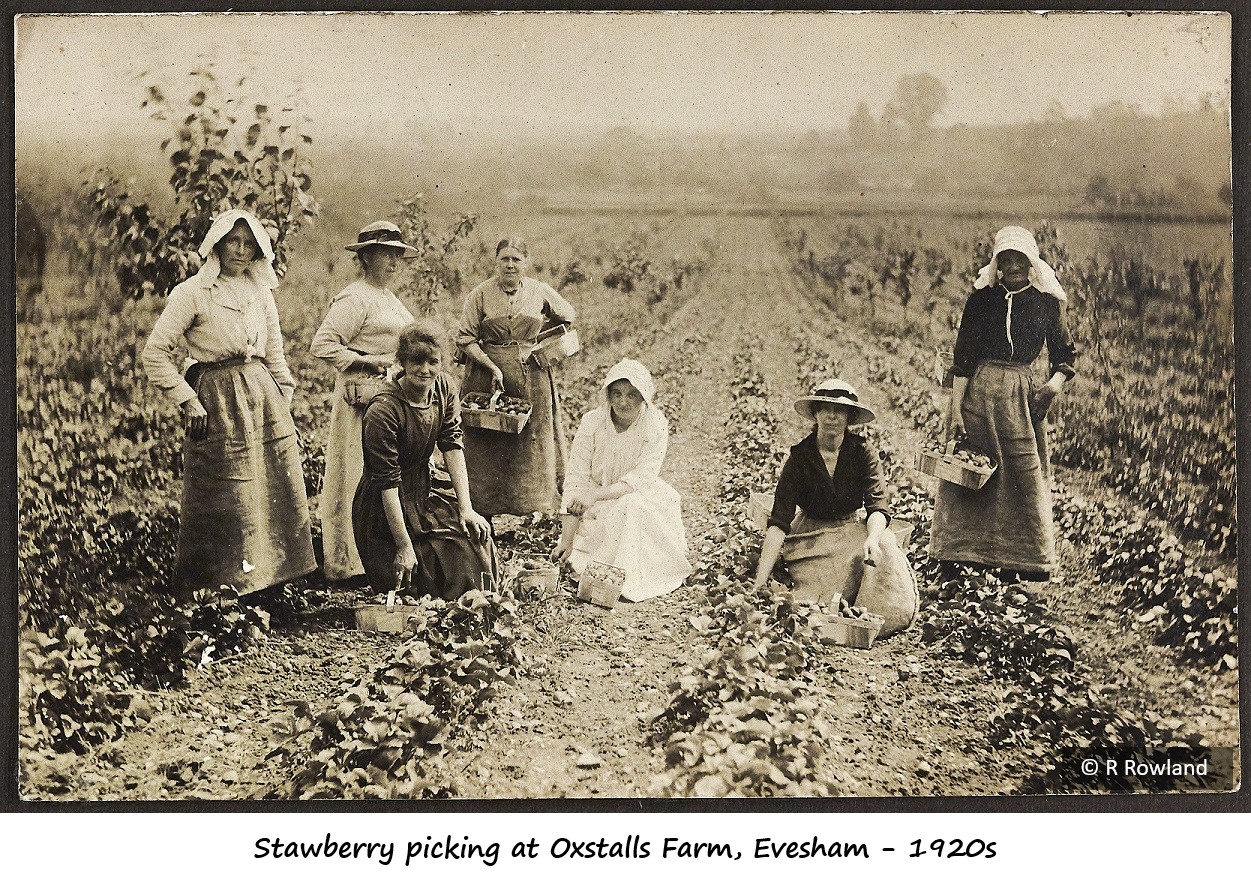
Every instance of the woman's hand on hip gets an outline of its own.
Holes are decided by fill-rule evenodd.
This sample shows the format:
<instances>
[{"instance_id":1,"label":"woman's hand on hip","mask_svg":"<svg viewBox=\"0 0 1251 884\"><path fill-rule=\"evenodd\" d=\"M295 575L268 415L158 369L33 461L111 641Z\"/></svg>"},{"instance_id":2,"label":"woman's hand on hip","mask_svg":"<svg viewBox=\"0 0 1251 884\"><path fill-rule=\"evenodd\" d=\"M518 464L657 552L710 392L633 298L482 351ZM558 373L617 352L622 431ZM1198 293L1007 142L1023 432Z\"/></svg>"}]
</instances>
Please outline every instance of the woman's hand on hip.
<instances>
[{"instance_id":1,"label":"woman's hand on hip","mask_svg":"<svg viewBox=\"0 0 1251 884\"><path fill-rule=\"evenodd\" d=\"M384 372L394 364L395 360L394 356L390 354L369 354L361 356L357 361L360 366L373 371L381 373Z\"/></svg>"},{"instance_id":2,"label":"woman's hand on hip","mask_svg":"<svg viewBox=\"0 0 1251 884\"><path fill-rule=\"evenodd\" d=\"M199 439L205 437L207 430L207 412L198 397L193 397L182 404L183 415L189 435L194 439Z\"/></svg>"}]
</instances>

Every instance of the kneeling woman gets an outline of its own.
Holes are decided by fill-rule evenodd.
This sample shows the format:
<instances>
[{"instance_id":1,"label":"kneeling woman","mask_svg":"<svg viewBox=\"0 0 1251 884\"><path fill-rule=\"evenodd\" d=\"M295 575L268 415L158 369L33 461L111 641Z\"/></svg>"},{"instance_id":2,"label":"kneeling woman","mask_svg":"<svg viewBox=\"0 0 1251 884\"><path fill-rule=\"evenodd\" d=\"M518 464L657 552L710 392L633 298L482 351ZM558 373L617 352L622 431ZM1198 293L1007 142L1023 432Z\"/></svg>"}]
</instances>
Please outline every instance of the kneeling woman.
<instances>
[{"instance_id":1,"label":"kneeling woman","mask_svg":"<svg viewBox=\"0 0 1251 884\"><path fill-rule=\"evenodd\" d=\"M489 522L472 508L465 462L458 400L454 384L442 370L442 331L429 322L419 321L406 326L399 334L396 360L403 372L370 401L363 418L364 473L354 496L352 512L354 534L364 571L375 591L411 585L414 594L454 599L472 588L483 588L484 575L494 582L499 571ZM436 443L443 453L455 496L431 487L430 459Z\"/></svg>"},{"instance_id":2,"label":"kneeling woman","mask_svg":"<svg viewBox=\"0 0 1251 884\"><path fill-rule=\"evenodd\" d=\"M591 560L618 567L627 573L622 596L633 602L674 591L691 572L678 492L658 477L668 446L668 423L662 412L653 404L654 384L647 367L629 358L612 367L604 381L605 403L582 418L571 448L563 493L562 535L553 556L559 561L568 561L579 574Z\"/></svg>"},{"instance_id":3,"label":"kneeling woman","mask_svg":"<svg viewBox=\"0 0 1251 884\"><path fill-rule=\"evenodd\" d=\"M892 534L885 530L890 520L888 495L878 454L862 435L849 432L847 427L867 423L876 418L872 410L860 403L854 387L838 379L821 382L810 396L801 397L794 405L798 413L814 422L813 432L793 447L781 471L755 577L756 587L765 585L781 553L787 559L797 596L815 599L828 587L840 588L846 578L853 593L860 585L854 578L864 560L878 563L883 555L904 557ZM822 587L804 586L805 580L820 580ZM856 514L863 506L867 520L861 524ZM802 558L804 567L795 567Z\"/></svg>"}]
</instances>

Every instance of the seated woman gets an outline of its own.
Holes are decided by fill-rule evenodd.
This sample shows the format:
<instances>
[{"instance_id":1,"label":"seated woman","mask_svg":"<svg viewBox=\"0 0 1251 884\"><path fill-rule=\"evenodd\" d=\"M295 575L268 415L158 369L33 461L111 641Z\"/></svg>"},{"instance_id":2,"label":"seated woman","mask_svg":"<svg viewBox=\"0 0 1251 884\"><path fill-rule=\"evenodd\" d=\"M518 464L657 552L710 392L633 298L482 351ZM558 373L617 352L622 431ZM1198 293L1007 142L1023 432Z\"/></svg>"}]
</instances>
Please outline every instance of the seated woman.
<instances>
[{"instance_id":1,"label":"seated woman","mask_svg":"<svg viewBox=\"0 0 1251 884\"><path fill-rule=\"evenodd\" d=\"M848 432L848 427L874 421L874 412L860 402L854 387L839 378L820 382L812 394L801 398L794 404L798 413L814 422L814 432L792 447L779 479L755 577L755 586L764 586L782 553L794 582L797 599L828 601L833 592L841 592L849 602L858 590L864 562L881 563L885 554L897 566L904 555L887 527L890 520L887 491L878 454L862 435ZM863 523L856 514L863 506L867 514ZM904 572L911 574L904 559Z\"/></svg>"},{"instance_id":2,"label":"seated woman","mask_svg":"<svg viewBox=\"0 0 1251 884\"><path fill-rule=\"evenodd\" d=\"M552 556L560 562L568 561L579 574L591 560L618 567L627 573L622 595L629 601L639 601L673 591L691 572L678 492L658 477L668 446L668 423L662 412L653 403L654 383L646 366L627 358L609 370L603 385L606 402L583 417L571 447L563 494L562 535Z\"/></svg>"},{"instance_id":3,"label":"seated woman","mask_svg":"<svg viewBox=\"0 0 1251 884\"><path fill-rule=\"evenodd\" d=\"M465 461L456 387L442 369L442 331L426 320L407 325L399 334L395 359L402 372L369 402L363 420L364 471L353 501L352 521L357 549L367 578L375 591L411 586L410 593L454 599L473 588L482 588L488 577L493 584L499 573L489 522L472 508ZM442 453L454 488L451 495L431 486L430 460L436 444Z\"/></svg>"}]
</instances>

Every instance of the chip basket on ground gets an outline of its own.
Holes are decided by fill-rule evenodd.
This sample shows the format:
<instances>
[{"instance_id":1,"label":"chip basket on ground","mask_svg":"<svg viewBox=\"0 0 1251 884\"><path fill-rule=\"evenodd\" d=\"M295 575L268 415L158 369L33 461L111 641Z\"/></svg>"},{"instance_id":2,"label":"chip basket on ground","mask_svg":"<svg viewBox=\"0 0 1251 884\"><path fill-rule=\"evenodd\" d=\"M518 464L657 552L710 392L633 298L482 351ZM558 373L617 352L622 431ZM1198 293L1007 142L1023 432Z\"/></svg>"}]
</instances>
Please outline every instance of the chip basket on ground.
<instances>
[{"instance_id":1,"label":"chip basket on ground","mask_svg":"<svg viewBox=\"0 0 1251 884\"><path fill-rule=\"evenodd\" d=\"M388 592L385 604L361 604L356 606L354 611L356 627L359 631L372 632L399 633L405 632L410 617L417 615L422 610L417 606L395 603L396 590L392 589Z\"/></svg>"},{"instance_id":2,"label":"chip basket on ground","mask_svg":"<svg viewBox=\"0 0 1251 884\"><path fill-rule=\"evenodd\" d=\"M585 567L579 581L577 599L610 609L614 608L620 597L627 576L623 569L599 562L591 561Z\"/></svg>"},{"instance_id":3,"label":"chip basket on ground","mask_svg":"<svg viewBox=\"0 0 1251 884\"><path fill-rule=\"evenodd\" d=\"M484 393L466 393L461 401L461 422L465 426L514 434L520 434L530 418L531 404L527 401L501 395L503 391L497 391L488 398Z\"/></svg>"},{"instance_id":4,"label":"chip basket on ground","mask_svg":"<svg viewBox=\"0 0 1251 884\"><path fill-rule=\"evenodd\" d=\"M973 490L982 489L998 466L991 461L988 466L976 465L961 457L961 452L956 451L956 440L947 443L945 450L922 450L916 454L916 469L920 472Z\"/></svg>"},{"instance_id":5,"label":"chip basket on ground","mask_svg":"<svg viewBox=\"0 0 1251 884\"><path fill-rule=\"evenodd\" d=\"M548 597L557 591L559 580L559 569L556 565L546 562L528 560L522 562L514 578L516 591L519 596L534 596L540 598Z\"/></svg>"}]
</instances>

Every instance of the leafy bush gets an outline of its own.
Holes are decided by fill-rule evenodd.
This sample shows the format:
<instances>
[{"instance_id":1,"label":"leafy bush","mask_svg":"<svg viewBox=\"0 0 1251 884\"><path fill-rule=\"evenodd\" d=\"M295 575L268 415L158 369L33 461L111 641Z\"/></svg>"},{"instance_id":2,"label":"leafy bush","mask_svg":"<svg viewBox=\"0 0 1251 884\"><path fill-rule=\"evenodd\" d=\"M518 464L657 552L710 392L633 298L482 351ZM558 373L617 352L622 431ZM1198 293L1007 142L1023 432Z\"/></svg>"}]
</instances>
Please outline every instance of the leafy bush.
<instances>
[{"instance_id":1,"label":"leafy bush","mask_svg":"<svg viewBox=\"0 0 1251 884\"><path fill-rule=\"evenodd\" d=\"M437 774L449 741L485 717L499 681L512 683L519 660L515 647L516 603L510 593L471 591L452 603L437 599L423 599L421 614L410 621L411 637L365 681L352 687L318 713L305 701L296 704L292 714L277 722L277 741L270 756L307 757L292 775L291 798L393 798L444 797L444 778Z\"/></svg>"}]
</instances>

